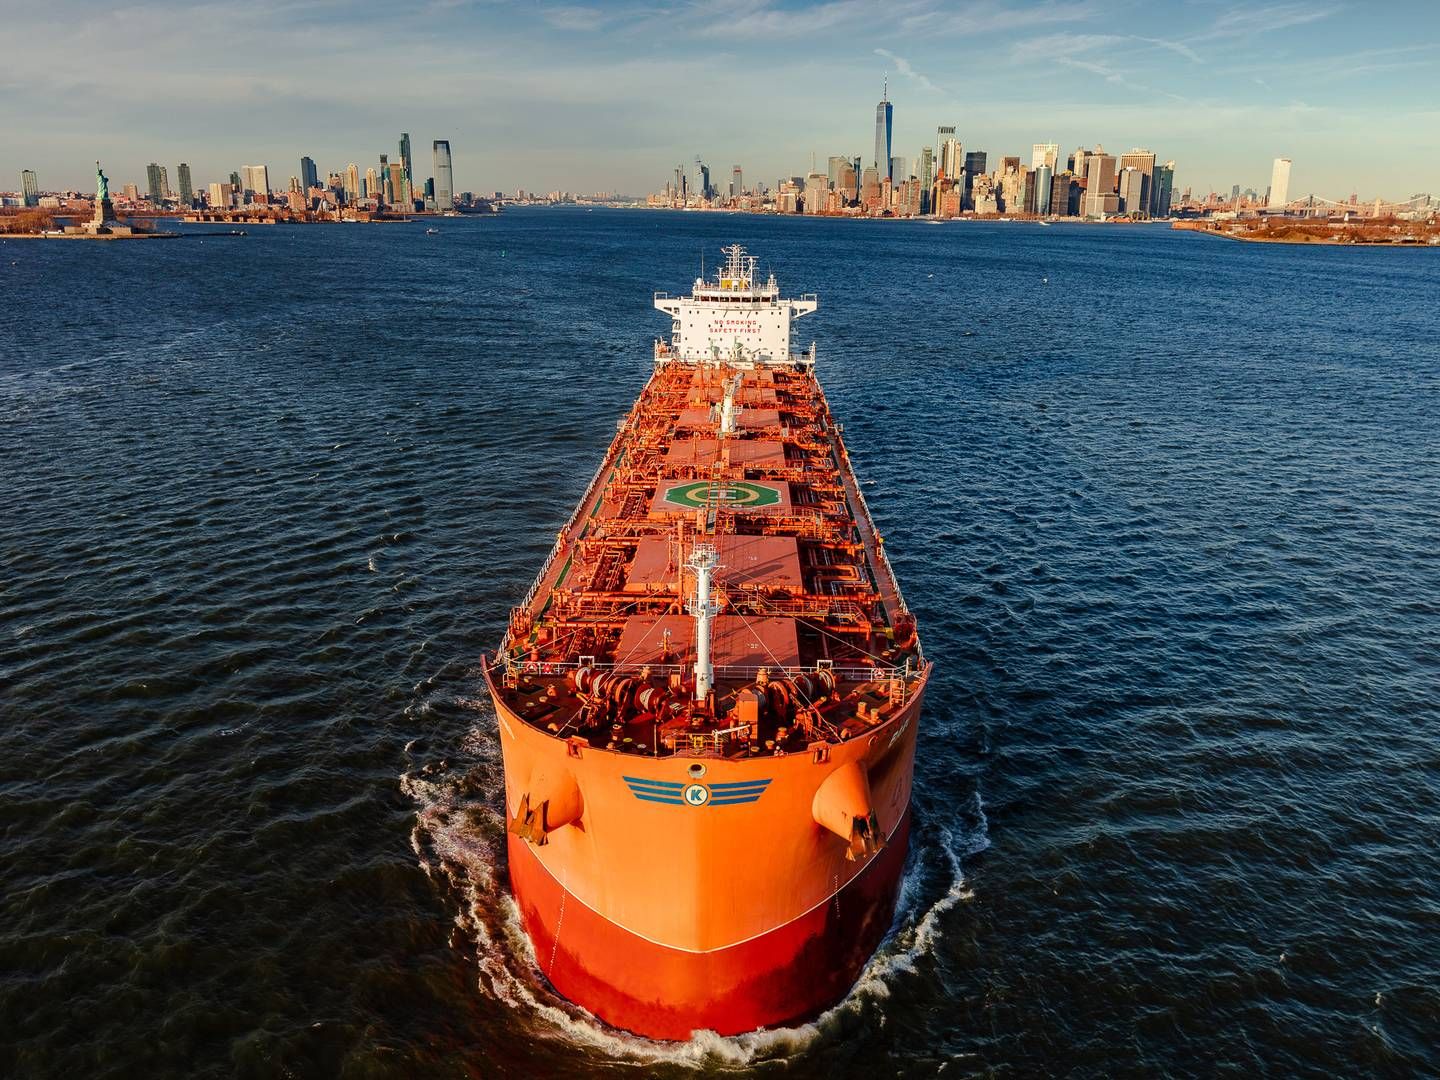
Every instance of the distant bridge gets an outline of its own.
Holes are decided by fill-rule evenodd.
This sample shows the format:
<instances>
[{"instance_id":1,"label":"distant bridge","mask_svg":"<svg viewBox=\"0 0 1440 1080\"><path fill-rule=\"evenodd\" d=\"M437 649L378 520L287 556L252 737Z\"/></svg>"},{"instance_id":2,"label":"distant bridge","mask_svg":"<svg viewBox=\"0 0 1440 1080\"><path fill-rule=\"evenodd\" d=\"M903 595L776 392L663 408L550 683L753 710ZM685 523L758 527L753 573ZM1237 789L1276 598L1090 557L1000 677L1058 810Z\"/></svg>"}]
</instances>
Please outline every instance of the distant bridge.
<instances>
[{"instance_id":1,"label":"distant bridge","mask_svg":"<svg viewBox=\"0 0 1440 1080\"><path fill-rule=\"evenodd\" d=\"M1282 207L1270 206L1265 209L1292 211L1318 210L1351 212L1368 216L1382 217L1422 210L1434 204L1429 194L1418 194L1405 201L1385 202L1379 199L1369 202L1354 202L1335 200L1311 193L1290 201Z\"/></svg>"}]
</instances>

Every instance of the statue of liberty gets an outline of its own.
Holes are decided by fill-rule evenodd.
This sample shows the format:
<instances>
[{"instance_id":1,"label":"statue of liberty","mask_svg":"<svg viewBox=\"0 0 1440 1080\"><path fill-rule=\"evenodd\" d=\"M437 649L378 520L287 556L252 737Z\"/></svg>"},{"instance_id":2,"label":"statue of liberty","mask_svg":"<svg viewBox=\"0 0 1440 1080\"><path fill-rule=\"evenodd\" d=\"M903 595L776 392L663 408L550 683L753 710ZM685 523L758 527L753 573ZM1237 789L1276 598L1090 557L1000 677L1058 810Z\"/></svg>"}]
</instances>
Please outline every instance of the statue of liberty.
<instances>
[{"instance_id":1,"label":"statue of liberty","mask_svg":"<svg viewBox=\"0 0 1440 1080\"><path fill-rule=\"evenodd\" d=\"M108 179L103 173L100 166L100 162L97 159L97 200L101 203L109 201Z\"/></svg>"}]
</instances>

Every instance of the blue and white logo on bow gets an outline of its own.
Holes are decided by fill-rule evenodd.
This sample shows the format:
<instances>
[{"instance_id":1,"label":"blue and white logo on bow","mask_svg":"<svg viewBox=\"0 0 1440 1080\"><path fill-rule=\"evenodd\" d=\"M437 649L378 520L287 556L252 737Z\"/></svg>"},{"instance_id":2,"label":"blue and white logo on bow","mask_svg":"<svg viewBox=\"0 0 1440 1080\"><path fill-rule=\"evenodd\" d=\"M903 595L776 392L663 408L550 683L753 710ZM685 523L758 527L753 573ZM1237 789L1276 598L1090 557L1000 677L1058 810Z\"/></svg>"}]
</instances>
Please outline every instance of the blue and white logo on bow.
<instances>
[{"instance_id":1,"label":"blue and white logo on bow","mask_svg":"<svg viewBox=\"0 0 1440 1080\"><path fill-rule=\"evenodd\" d=\"M624 781L637 799L671 805L686 805L694 807L734 805L757 802L771 782L771 778L743 781L704 784L654 780L624 775Z\"/></svg>"}]
</instances>

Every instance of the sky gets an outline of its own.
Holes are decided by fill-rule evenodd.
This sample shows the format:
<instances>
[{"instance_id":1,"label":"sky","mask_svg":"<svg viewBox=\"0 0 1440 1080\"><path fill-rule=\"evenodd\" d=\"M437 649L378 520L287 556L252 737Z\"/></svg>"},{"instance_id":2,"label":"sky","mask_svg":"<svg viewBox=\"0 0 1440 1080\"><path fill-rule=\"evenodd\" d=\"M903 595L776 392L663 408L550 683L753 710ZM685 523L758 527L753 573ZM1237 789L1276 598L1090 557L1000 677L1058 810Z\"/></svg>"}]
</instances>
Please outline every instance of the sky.
<instances>
[{"instance_id":1,"label":"sky","mask_svg":"<svg viewBox=\"0 0 1440 1080\"><path fill-rule=\"evenodd\" d=\"M872 157L875 107L887 74L895 120L893 153L913 160L941 124L954 126L965 148L1029 158L1032 143L1056 141L1065 153L1099 143L1113 153L1141 145L1176 163L1176 187L1228 191L1233 183L1265 191L1274 157L1293 158L1291 193L1393 198L1440 189L1440 0L1386 3L1199 0L882 0L498 3L481 0L243 0L109 4L86 0L0 1L0 188L19 183L19 169L36 169L42 189L92 186L98 157L114 185L144 184L146 162L189 164L198 187L246 164L269 164L272 185L283 188L306 154L325 172L396 156L399 132L408 131L416 150L415 175L430 176L430 141L451 140L457 190L655 191L679 165L702 157L721 181L738 162L750 182L804 173L833 154Z\"/></svg>"}]
</instances>

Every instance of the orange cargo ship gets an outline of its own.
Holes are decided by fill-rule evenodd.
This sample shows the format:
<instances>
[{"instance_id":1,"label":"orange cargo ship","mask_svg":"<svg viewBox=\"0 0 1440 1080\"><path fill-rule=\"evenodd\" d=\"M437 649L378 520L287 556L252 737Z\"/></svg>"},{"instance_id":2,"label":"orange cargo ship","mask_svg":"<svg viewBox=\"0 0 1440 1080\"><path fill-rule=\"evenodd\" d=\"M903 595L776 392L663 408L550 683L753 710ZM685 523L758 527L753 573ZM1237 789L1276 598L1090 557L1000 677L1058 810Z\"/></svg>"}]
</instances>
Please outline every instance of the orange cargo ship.
<instances>
[{"instance_id":1,"label":"orange cargo ship","mask_svg":"<svg viewBox=\"0 0 1440 1080\"><path fill-rule=\"evenodd\" d=\"M510 882L541 972L560 993L614 1026L654 1038L683 1039L701 1028L729 1034L809 1019L845 996L891 924L907 847L917 717L930 670L815 372L815 350L791 353L790 321L816 310L814 296L782 300L774 279L757 280L754 259L732 246L715 281L697 280L690 297L655 296L655 305L674 319L670 341L656 341L653 372L486 669L498 716L505 768Z\"/></svg>"}]
</instances>

